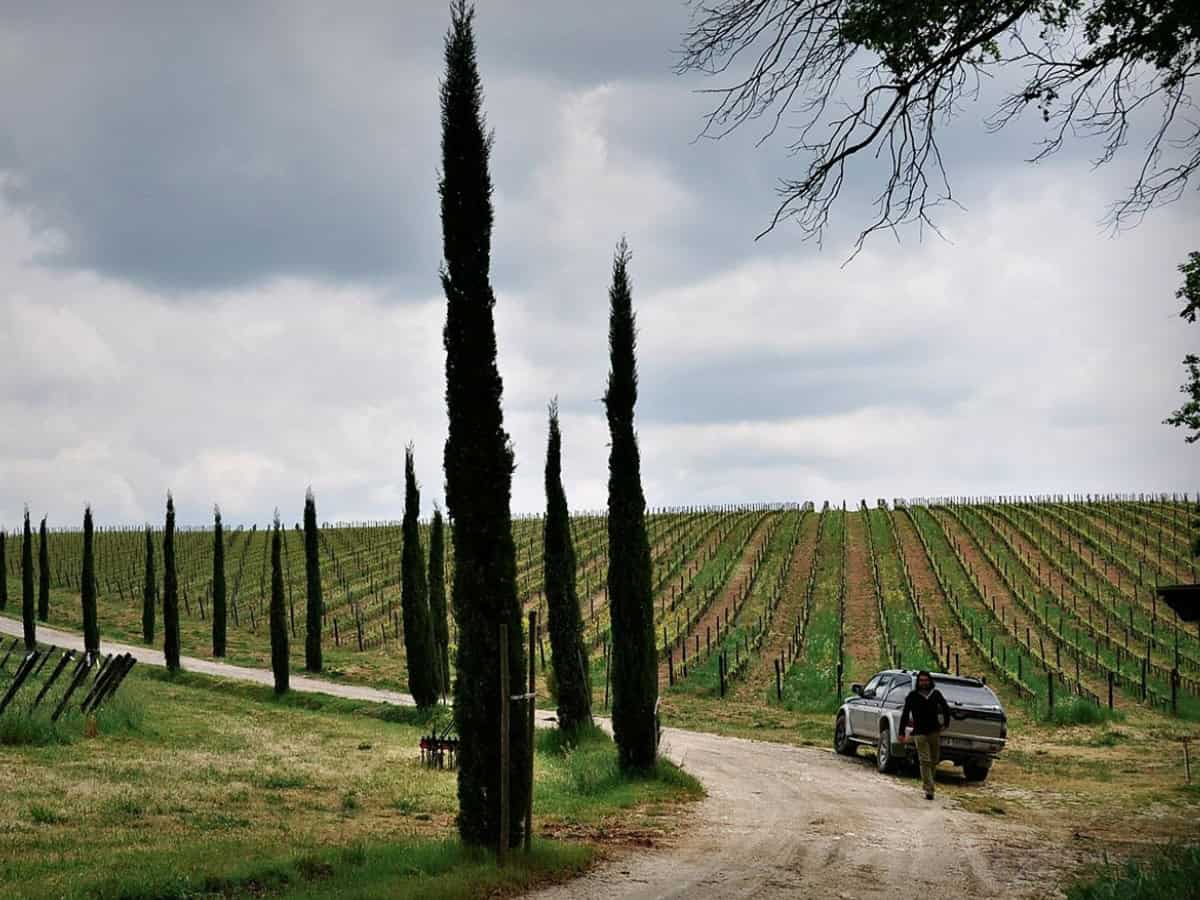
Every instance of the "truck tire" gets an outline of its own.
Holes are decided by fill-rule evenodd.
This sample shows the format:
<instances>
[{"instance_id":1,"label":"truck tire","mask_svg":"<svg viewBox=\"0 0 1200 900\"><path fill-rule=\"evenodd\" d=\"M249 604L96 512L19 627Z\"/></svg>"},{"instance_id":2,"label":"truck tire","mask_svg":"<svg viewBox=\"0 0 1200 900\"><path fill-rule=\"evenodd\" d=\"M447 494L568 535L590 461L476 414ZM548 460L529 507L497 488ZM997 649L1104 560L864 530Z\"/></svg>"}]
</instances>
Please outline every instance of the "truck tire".
<instances>
[{"instance_id":1,"label":"truck tire","mask_svg":"<svg viewBox=\"0 0 1200 900\"><path fill-rule=\"evenodd\" d=\"M834 749L838 754L846 756L855 756L857 753L857 745L854 741L850 740L847 734L847 728L846 717L844 713L839 713L836 719L834 735Z\"/></svg>"},{"instance_id":2,"label":"truck tire","mask_svg":"<svg viewBox=\"0 0 1200 900\"><path fill-rule=\"evenodd\" d=\"M877 751L877 768L880 773L887 774L893 774L897 769L898 761L892 750L892 744L890 728L889 724L885 723L881 726Z\"/></svg>"},{"instance_id":3,"label":"truck tire","mask_svg":"<svg viewBox=\"0 0 1200 900\"><path fill-rule=\"evenodd\" d=\"M964 777L969 782L981 782L986 780L990 770L990 766L986 766L973 764L965 764L963 767Z\"/></svg>"}]
</instances>

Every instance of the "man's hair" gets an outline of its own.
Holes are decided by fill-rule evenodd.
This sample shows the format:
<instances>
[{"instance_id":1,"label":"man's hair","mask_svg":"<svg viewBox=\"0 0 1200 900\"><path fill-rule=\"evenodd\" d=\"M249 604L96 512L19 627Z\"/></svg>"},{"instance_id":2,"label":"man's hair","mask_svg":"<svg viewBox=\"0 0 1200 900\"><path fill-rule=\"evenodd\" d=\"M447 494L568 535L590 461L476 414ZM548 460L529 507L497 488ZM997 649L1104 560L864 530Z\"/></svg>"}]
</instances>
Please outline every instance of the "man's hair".
<instances>
[{"instance_id":1,"label":"man's hair","mask_svg":"<svg viewBox=\"0 0 1200 900\"><path fill-rule=\"evenodd\" d=\"M916 682L919 684L922 677L928 678L931 686L935 685L935 681L931 673L926 670L920 670L916 676Z\"/></svg>"}]
</instances>

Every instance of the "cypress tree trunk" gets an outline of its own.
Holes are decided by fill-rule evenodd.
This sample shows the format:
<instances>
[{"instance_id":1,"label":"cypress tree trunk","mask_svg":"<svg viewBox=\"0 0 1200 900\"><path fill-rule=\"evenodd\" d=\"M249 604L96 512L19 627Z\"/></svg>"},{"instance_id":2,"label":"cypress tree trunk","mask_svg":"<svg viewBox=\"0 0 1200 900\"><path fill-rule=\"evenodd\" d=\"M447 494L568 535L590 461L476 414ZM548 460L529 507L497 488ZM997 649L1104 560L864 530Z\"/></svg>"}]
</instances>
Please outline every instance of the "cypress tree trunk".
<instances>
[{"instance_id":1,"label":"cypress tree trunk","mask_svg":"<svg viewBox=\"0 0 1200 900\"><path fill-rule=\"evenodd\" d=\"M98 625L93 537L93 520L90 505L85 510L83 526L83 546L81 580L81 601L85 651L93 656L98 655L100 648L100 639Z\"/></svg>"},{"instance_id":2,"label":"cypress tree trunk","mask_svg":"<svg viewBox=\"0 0 1200 900\"><path fill-rule=\"evenodd\" d=\"M163 543L163 564L164 570L163 597L164 655L168 671L177 671L180 667L180 629L178 613L178 593L177 574L174 545L175 523L175 511L172 497L168 493L166 519Z\"/></svg>"},{"instance_id":3,"label":"cypress tree trunk","mask_svg":"<svg viewBox=\"0 0 1200 900\"><path fill-rule=\"evenodd\" d=\"M22 550L22 612L24 640L26 651L33 651L36 647L36 631L32 541L32 534L28 509L26 509L24 515Z\"/></svg>"},{"instance_id":4,"label":"cypress tree trunk","mask_svg":"<svg viewBox=\"0 0 1200 900\"><path fill-rule=\"evenodd\" d=\"M413 446L406 447L405 470L406 495L402 531L402 594L401 599L409 690L420 708L426 708L436 704L442 684L429 609L424 554L421 546L419 530L420 495L415 476Z\"/></svg>"},{"instance_id":5,"label":"cypress tree trunk","mask_svg":"<svg viewBox=\"0 0 1200 900\"><path fill-rule=\"evenodd\" d=\"M145 528L145 553L142 621L143 640L147 645L154 642L155 635L157 596L157 586L155 570L153 537L151 527L147 524Z\"/></svg>"},{"instance_id":6,"label":"cypress tree trunk","mask_svg":"<svg viewBox=\"0 0 1200 900\"><path fill-rule=\"evenodd\" d=\"M8 600L8 578L6 548L6 533L0 528L0 610L6 609Z\"/></svg>"},{"instance_id":7,"label":"cypress tree trunk","mask_svg":"<svg viewBox=\"0 0 1200 900\"><path fill-rule=\"evenodd\" d=\"M44 515L39 528L39 551L38 556L39 576L38 599L38 619L43 622L48 620L50 586L50 575L48 543L47 519Z\"/></svg>"},{"instance_id":8,"label":"cypress tree trunk","mask_svg":"<svg viewBox=\"0 0 1200 900\"><path fill-rule=\"evenodd\" d=\"M449 636L445 582L444 523L440 509L435 509L431 525L428 580L430 609L435 643L435 652L439 661L441 680L440 690L444 694L448 694L451 690L448 648Z\"/></svg>"},{"instance_id":9,"label":"cypress tree trunk","mask_svg":"<svg viewBox=\"0 0 1200 900\"><path fill-rule=\"evenodd\" d=\"M274 689L277 696L286 693L289 688L289 646L287 612L285 602L285 591L281 560L281 525L278 512L276 510L271 542L271 591L269 611L269 623L271 646L272 669L274 677Z\"/></svg>"},{"instance_id":10,"label":"cypress tree trunk","mask_svg":"<svg viewBox=\"0 0 1200 900\"><path fill-rule=\"evenodd\" d=\"M221 516L219 508L214 506L214 540L213 551L212 598L213 657L224 657L226 650L227 616L223 529Z\"/></svg>"},{"instance_id":11,"label":"cypress tree trunk","mask_svg":"<svg viewBox=\"0 0 1200 900\"><path fill-rule=\"evenodd\" d=\"M513 458L501 407L502 381L497 368L492 289L489 278L492 213L489 167L490 140L484 129L481 88L472 25L474 11L462 0L451 6L452 23L445 42L446 73L441 87L442 169L439 186L444 252L442 283L448 301L444 337L446 356L448 435L445 451L446 503L452 520L455 563L451 597L458 630L453 713L461 740L458 771L459 833L466 844L496 846L499 838L500 750L499 628L506 627L511 684L503 686L506 693L519 693L525 662L521 609L517 599L515 549L512 538L510 505ZM514 727L510 744L510 799L513 810L525 809L530 788L528 777L531 748L525 728ZM521 818L515 815L509 839L514 847L523 840Z\"/></svg>"},{"instance_id":12,"label":"cypress tree trunk","mask_svg":"<svg viewBox=\"0 0 1200 900\"><path fill-rule=\"evenodd\" d=\"M557 714L560 730L573 733L582 725L591 724L591 683L576 585L576 557L571 535L568 505L561 477L561 434L556 401L550 405L548 446L545 473L545 485L547 504L544 522L544 591L547 605L549 633L558 698Z\"/></svg>"},{"instance_id":13,"label":"cypress tree trunk","mask_svg":"<svg viewBox=\"0 0 1200 900\"><path fill-rule=\"evenodd\" d=\"M322 659L321 632L323 609L323 600L321 587L319 553L319 538L314 496L310 487L306 493L304 512L304 535L307 596L306 619L306 640L305 647L306 669L311 672L322 672Z\"/></svg>"},{"instance_id":14,"label":"cypress tree trunk","mask_svg":"<svg viewBox=\"0 0 1200 900\"><path fill-rule=\"evenodd\" d=\"M645 502L640 476L640 462L634 423L637 390L635 322L627 266L631 255L623 238L615 253L610 299L610 343L611 368L604 400L610 431L608 535L609 545L608 585L612 636L612 721L622 769L641 770L654 766L657 750L657 729L654 712L657 699L657 665L654 638L650 552L645 523Z\"/></svg>"}]
</instances>

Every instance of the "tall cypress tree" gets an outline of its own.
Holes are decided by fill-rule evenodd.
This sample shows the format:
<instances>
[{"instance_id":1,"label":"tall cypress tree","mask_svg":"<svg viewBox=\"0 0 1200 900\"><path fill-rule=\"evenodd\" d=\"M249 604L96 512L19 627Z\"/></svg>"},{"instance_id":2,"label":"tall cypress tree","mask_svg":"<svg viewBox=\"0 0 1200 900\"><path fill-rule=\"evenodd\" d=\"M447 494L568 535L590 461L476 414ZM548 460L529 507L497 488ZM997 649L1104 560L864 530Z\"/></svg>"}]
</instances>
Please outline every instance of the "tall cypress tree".
<instances>
[{"instance_id":1,"label":"tall cypress tree","mask_svg":"<svg viewBox=\"0 0 1200 900\"><path fill-rule=\"evenodd\" d=\"M175 533L175 510L172 496L168 492L166 518L163 542L163 566L164 570L163 587L164 656L168 670L177 671L180 667L180 627L178 611L178 585L174 543Z\"/></svg>"},{"instance_id":2,"label":"tall cypress tree","mask_svg":"<svg viewBox=\"0 0 1200 900\"><path fill-rule=\"evenodd\" d=\"M99 655L100 641L98 625L96 584L93 539L93 521L91 507L86 506L83 524L83 546L81 580L81 601L85 651L92 656Z\"/></svg>"},{"instance_id":3,"label":"tall cypress tree","mask_svg":"<svg viewBox=\"0 0 1200 900\"><path fill-rule=\"evenodd\" d=\"M32 534L28 507L24 512L22 550L22 612L25 649L30 652L36 648L36 630L32 540Z\"/></svg>"},{"instance_id":4,"label":"tall cypress tree","mask_svg":"<svg viewBox=\"0 0 1200 900\"><path fill-rule=\"evenodd\" d=\"M451 688L448 648L449 638L445 578L444 520L440 509L435 507L430 533L429 570L428 579L429 601L435 644L435 652L439 661L441 681L440 688L443 694L448 694Z\"/></svg>"},{"instance_id":5,"label":"tall cypress tree","mask_svg":"<svg viewBox=\"0 0 1200 900\"><path fill-rule=\"evenodd\" d=\"M39 529L39 541L38 564L39 571L38 590L38 619L43 622L48 621L50 586L50 575L48 543L47 517L43 516Z\"/></svg>"},{"instance_id":6,"label":"tall cypress tree","mask_svg":"<svg viewBox=\"0 0 1200 900\"><path fill-rule=\"evenodd\" d=\"M402 592L401 599L409 690L420 708L430 707L437 702L442 682L439 669L429 608L424 555L421 545L419 530L420 495L415 476L413 449L411 443L405 450L405 504L402 528Z\"/></svg>"},{"instance_id":7,"label":"tall cypress tree","mask_svg":"<svg viewBox=\"0 0 1200 900\"><path fill-rule=\"evenodd\" d=\"M155 636L157 595L157 585L155 569L153 536L151 527L148 523L145 527L145 545L142 623L143 641L147 644L153 644Z\"/></svg>"},{"instance_id":8,"label":"tall cypress tree","mask_svg":"<svg viewBox=\"0 0 1200 900\"><path fill-rule=\"evenodd\" d=\"M6 609L8 600L8 576L6 550L6 534L3 529L0 529L0 610Z\"/></svg>"},{"instance_id":9,"label":"tall cypress tree","mask_svg":"<svg viewBox=\"0 0 1200 900\"><path fill-rule=\"evenodd\" d=\"M226 647L227 619L223 529L220 508L214 505L214 530L212 588L212 597L213 657L225 657Z\"/></svg>"},{"instance_id":10,"label":"tall cypress tree","mask_svg":"<svg viewBox=\"0 0 1200 900\"><path fill-rule=\"evenodd\" d=\"M657 748L657 727L654 713L657 700L657 664L654 638L650 551L645 522L645 502L640 475L640 461L634 422L634 409L637 397L636 332L628 270L630 254L624 238L615 251L610 299L610 371L604 400L610 431L608 536L609 548L608 588L612 636L612 721L622 769L647 769L655 763Z\"/></svg>"},{"instance_id":11,"label":"tall cypress tree","mask_svg":"<svg viewBox=\"0 0 1200 900\"><path fill-rule=\"evenodd\" d=\"M556 401L549 407L549 432L545 472L546 512L544 523L544 592L547 604L548 626L557 691L559 728L567 732L574 732L582 725L591 724L591 683L576 585L576 556L571 533L568 504L561 478L561 434L557 405Z\"/></svg>"},{"instance_id":12,"label":"tall cypress tree","mask_svg":"<svg viewBox=\"0 0 1200 900\"><path fill-rule=\"evenodd\" d=\"M440 88L442 170L439 184L444 258L442 282L447 301L444 341L446 353L448 436L444 454L447 510L453 520L454 566L452 602L458 629L453 713L461 740L458 767L459 834L467 845L498 845L500 786L498 733L500 719L499 628L506 627L510 683L502 689L516 693L525 670L521 608L517 600L515 547L512 539L510 506L513 453L502 421L502 381L497 368L493 294L489 277L492 221L491 182L488 167L490 144L482 112L482 95L472 24L475 11L462 0L452 3L451 24L445 43L445 77ZM514 810L524 809L530 789L528 776L531 747L525 728L516 727L510 740L510 800ZM514 847L523 839L520 817L514 817L509 840Z\"/></svg>"},{"instance_id":13,"label":"tall cypress tree","mask_svg":"<svg viewBox=\"0 0 1200 900\"><path fill-rule=\"evenodd\" d=\"M287 612L285 604L285 591L281 559L281 524L278 510L275 511L271 543L271 592L269 610L269 624L271 644L271 654L275 693L280 696L289 690L289 645Z\"/></svg>"},{"instance_id":14,"label":"tall cypress tree","mask_svg":"<svg viewBox=\"0 0 1200 900\"><path fill-rule=\"evenodd\" d=\"M314 496L310 487L306 492L304 511L304 536L307 595L306 620L306 640L305 647L306 669L311 672L322 672L322 658L321 633L323 610L323 600L321 586L319 554L319 538Z\"/></svg>"}]
</instances>

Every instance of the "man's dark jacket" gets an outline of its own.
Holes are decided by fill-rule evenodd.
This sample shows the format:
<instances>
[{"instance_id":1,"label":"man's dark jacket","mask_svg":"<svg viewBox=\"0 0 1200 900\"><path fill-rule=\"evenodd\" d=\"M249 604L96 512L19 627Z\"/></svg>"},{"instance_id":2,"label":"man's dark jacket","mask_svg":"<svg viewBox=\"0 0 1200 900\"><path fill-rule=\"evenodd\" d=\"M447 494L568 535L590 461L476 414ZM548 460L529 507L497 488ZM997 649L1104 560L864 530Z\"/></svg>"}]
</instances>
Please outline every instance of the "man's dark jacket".
<instances>
[{"instance_id":1,"label":"man's dark jacket","mask_svg":"<svg viewBox=\"0 0 1200 900\"><path fill-rule=\"evenodd\" d=\"M914 734L925 735L933 733L949 726L951 714L949 707L940 692L935 687L926 697L918 690L913 690L907 695L900 722L900 734L904 735L908 722L912 721Z\"/></svg>"}]
</instances>

